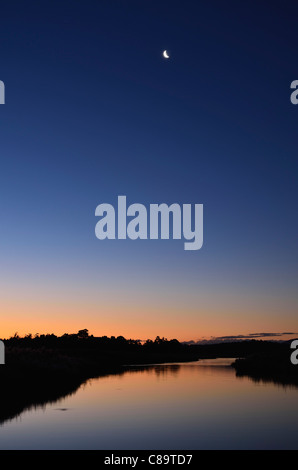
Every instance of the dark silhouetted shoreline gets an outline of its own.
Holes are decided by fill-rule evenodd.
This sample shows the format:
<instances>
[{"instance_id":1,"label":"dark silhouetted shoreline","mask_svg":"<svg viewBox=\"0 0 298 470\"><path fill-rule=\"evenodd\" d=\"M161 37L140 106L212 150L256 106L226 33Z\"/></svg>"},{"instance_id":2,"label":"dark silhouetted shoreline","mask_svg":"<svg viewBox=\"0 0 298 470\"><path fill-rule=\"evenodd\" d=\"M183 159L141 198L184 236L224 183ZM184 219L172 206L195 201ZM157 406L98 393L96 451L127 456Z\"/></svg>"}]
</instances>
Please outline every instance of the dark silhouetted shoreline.
<instances>
[{"instance_id":1,"label":"dark silhouetted shoreline","mask_svg":"<svg viewBox=\"0 0 298 470\"><path fill-rule=\"evenodd\" d=\"M289 385L298 386L298 366L291 363L290 359L289 346L286 348L281 348L277 351L256 354L243 358L236 359L236 361L231 365L235 368L237 377L247 376L258 382L272 382L281 385Z\"/></svg>"}]
</instances>

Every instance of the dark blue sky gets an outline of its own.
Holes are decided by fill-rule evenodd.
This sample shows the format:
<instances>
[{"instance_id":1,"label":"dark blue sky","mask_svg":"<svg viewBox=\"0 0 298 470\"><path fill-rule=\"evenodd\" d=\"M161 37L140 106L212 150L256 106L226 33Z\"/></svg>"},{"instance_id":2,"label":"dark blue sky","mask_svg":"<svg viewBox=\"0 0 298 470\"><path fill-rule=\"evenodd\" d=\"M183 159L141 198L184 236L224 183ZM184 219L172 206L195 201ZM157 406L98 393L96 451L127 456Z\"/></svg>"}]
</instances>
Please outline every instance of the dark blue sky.
<instances>
[{"instance_id":1,"label":"dark blue sky","mask_svg":"<svg viewBox=\"0 0 298 470\"><path fill-rule=\"evenodd\" d=\"M71 315L74 302L90 312L90 329L113 334L112 327L124 323L143 336L156 317L166 312L158 327L166 335L173 309L173 335L185 334L182 339L193 339L206 331L216 335L250 333L259 328L295 328L297 273L297 140L298 108L290 103L290 83L297 78L298 8L293 1L278 2L166 1L16 1L1 1L0 22L0 78L6 85L6 104L0 107L0 176L1 214L0 237L1 277L6 298L1 310L9 309L19 323L25 320L30 304L33 322L60 331L57 317L52 324L48 312L38 313L41 305L50 303L53 312L59 311L60 325L70 330L81 322L79 309L75 321ZM129 203L204 203L204 246L197 252L184 252L182 241L98 241L94 234L96 206L103 202L116 203L118 193L127 195ZM170 60L164 60L161 54L164 49L170 50ZM37 291L41 304L31 305ZM129 320L128 312L135 310L141 312ZM109 324L105 313L107 309L113 321Z\"/></svg>"}]
</instances>

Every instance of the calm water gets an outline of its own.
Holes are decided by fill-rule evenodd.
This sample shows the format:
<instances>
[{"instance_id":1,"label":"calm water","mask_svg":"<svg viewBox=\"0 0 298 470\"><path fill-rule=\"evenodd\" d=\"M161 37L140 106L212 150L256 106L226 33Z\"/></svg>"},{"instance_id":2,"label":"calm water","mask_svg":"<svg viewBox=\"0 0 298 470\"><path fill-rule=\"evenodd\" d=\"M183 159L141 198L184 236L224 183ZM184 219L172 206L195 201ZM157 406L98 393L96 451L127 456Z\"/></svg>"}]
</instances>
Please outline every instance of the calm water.
<instances>
[{"instance_id":1,"label":"calm water","mask_svg":"<svg viewBox=\"0 0 298 470\"><path fill-rule=\"evenodd\" d=\"M297 427L298 421L298 388L277 386L273 384L255 383L250 378L236 378L234 369L223 366L233 360L216 359L182 364L157 365L144 368L134 367L120 375L114 375L90 380L79 388L76 393L57 402L23 412L19 417L4 423L0 428L0 449L163 449L183 450L192 449L298 449Z\"/></svg>"}]
</instances>

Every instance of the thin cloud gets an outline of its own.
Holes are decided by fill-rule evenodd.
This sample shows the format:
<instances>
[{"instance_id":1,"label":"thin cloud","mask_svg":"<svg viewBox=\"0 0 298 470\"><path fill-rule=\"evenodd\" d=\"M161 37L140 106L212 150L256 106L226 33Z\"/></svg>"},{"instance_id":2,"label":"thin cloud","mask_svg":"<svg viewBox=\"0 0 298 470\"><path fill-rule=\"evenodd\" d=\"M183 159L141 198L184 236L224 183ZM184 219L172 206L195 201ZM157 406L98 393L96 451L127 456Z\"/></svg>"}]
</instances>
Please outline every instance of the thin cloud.
<instances>
[{"instance_id":1,"label":"thin cloud","mask_svg":"<svg viewBox=\"0 0 298 470\"><path fill-rule=\"evenodd\" d=\"M259 333L250 333L246 335L235 335L215 337L211 337L208 339L202 339L195 341L194 340L183 342L186 344L194 345L197 344L205 344L225 342L242 341L255 339L270 338L277 338L282 337L287 335L291 336L292 335L298 335L298 332L263 332Z\"/></svg>"}]
</instances>

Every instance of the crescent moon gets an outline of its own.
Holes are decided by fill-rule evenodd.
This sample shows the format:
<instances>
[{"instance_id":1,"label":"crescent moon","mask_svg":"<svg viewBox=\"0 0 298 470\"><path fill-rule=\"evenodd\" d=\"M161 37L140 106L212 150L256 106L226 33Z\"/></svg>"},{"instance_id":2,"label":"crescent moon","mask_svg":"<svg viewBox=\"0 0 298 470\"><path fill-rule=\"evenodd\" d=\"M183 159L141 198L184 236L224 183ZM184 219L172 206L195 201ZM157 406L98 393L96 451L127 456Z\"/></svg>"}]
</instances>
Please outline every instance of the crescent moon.
<instances>
[{"instance_id":1,"label":"crescent moon","mask_svg":"<svg viewBox=\"0 0 298 470\"><path fill-rule=\"evenodd\" d=\"M167 59L170 57L167 52L167 50L164 50L163 53L163 57Z\"/></svg>"}]
</instances>

